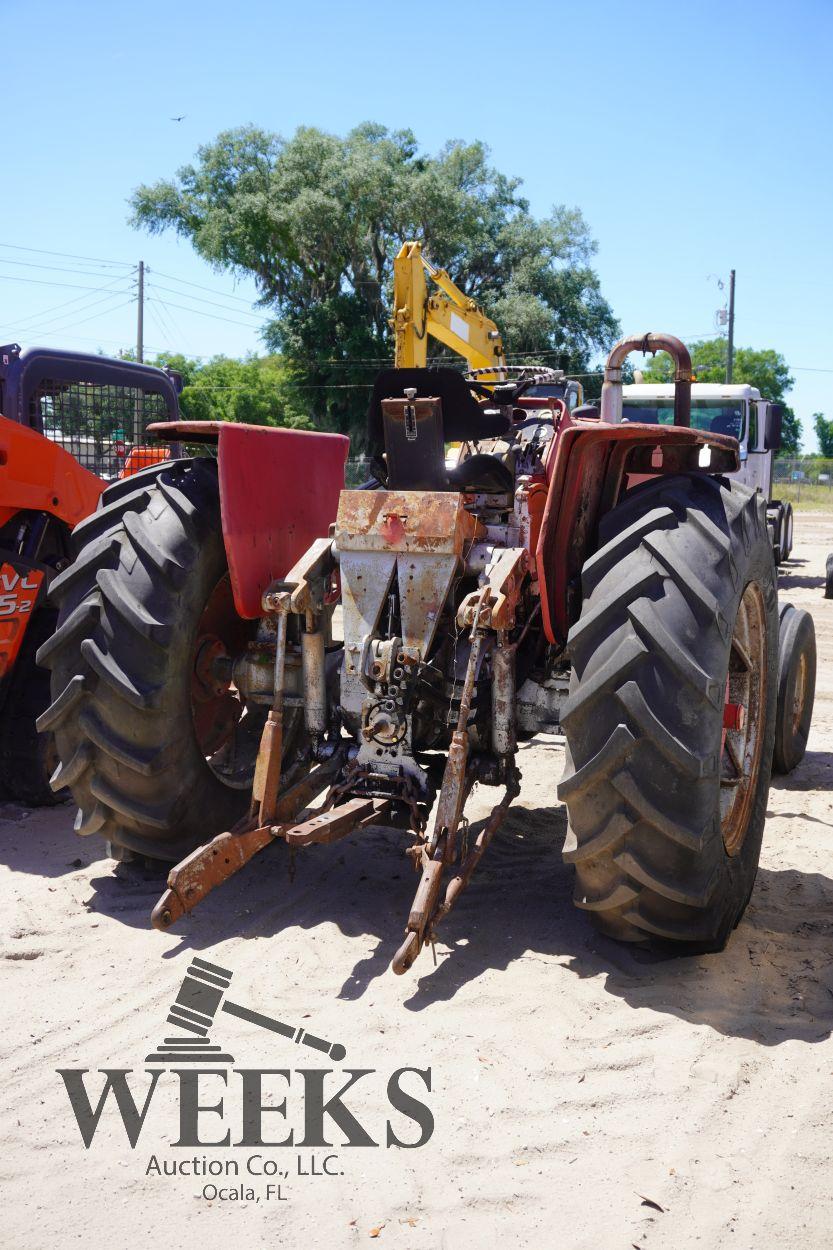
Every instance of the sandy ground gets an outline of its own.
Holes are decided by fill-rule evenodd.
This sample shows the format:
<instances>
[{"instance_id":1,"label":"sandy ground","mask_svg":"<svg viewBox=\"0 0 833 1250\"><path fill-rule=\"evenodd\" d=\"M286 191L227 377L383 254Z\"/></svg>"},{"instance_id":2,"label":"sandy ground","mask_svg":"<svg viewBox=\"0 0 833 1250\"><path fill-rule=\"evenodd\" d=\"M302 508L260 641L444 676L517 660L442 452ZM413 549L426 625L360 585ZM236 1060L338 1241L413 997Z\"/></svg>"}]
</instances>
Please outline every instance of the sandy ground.
<instances>
[{"instance_id":1,"label":"sandy ground","mask_svg":"<svg viewBox=\"0 0 833 1250\"><path fill-rule=\"evenodd\" d=\"M552 739L523 750L524 795L448 926L436 969L426 952L411 975L398 979L388 971L415 885L395 838L376 832L299 855L293 884L282 847L264 855L170 936L150 931L147 915L159 889L143 869L114 869L97 840L74 840L69 807L33 814L8 805L0 809L3 1101L1 1245L16 1250L70 1246L285 1247L562 1247L566 1248L825 1247L833 1243L831 1089L833 1063L833 603L822 600L823 558L833 547L833 516L797 517L796 557L781 578L782 594L814 613L820 658L814 726L806 758L794 775L773 785L760 874L748 913L723 955L666 961L603 941L571 904L571 876L559 857L566 817L554 798L563 749ZM172 1030L164 1018L195 952L234 971L229 997L348 1047L346 1066L376 1070L344 1098L380 1148L175 1149L178 1080L169 1072L161 1079L135 1151L109 1104L90 1150L84 1150L57 1068L89 1068L95 1105L102 1068L132 1068L140 1105L147 1087L144 1058ZM243 1176L235 1183L257 1189L248 1200L203 1197L205 1178L146 1175L149 1161L203 1157L244 1161L259 1152L285 1173L280 1200L266 1198L263 1179ZM385 1149L386 1080L394 1068L432 1068L433 1137L418 1150ZM238 1069L328 1066L314 1053L221 1012L212 1037L235 1056ZM240 1077L229 1074L225 1114L235 1142L240 1135ZM286 1116L300 1140L303 1130L302 1077L293 1073ZM334 1176L300 1176L298 1167L335 1153ZM204 1139L222 1136L217 1114L202 1113ZM395 1131L414 1140L415 1124L391 1111ZM285 1121L273 1113L266 1131L284 1137ZM217 1102L219 1085L207 1085L203 1102Z\"/></svg>"}]
</instances>

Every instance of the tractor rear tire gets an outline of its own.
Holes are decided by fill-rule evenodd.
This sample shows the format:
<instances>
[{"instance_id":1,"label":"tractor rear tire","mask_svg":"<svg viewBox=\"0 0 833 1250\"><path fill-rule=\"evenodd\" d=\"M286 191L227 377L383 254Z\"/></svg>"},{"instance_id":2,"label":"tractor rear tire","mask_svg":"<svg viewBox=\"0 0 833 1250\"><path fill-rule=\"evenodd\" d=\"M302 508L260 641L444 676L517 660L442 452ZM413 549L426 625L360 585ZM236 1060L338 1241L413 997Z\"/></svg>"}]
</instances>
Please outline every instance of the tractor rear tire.
<instances>
[{"instance_id":1,"label":"tractor rear tire","mask_svg":"<svg viewBox=\"0 0 833 1250\"><path fill-rule=\"evenodd\" d=\"M12 673L0 723L0 787L6 795L28 806L50 806L65 801L69 796L66 790L54 791L49 783L58 763L54 739L51 733L38 733L35 723L50 703L49 674L36 663L37 650L53 634L57 621L57 613L50 605L37 605L29 623Z\"/></svg>"},{"instance_id":2,"label":"tractor rear tire","mask_svg":"<svg viewBox=\"0 0 833 1250\"><path fill-rule=\"evenodd\" d=\"M251 790L227 784L210 766L196 733L193 688L198 631L206 607L228 573L222 533L216 462L206 457L155 465L106 489L98 510L75 529L76 561L53 582L52 597L59 606L58 630L40 650L39 661L51 669L52 703L39 725L54 732L61 765L53 784L68 786L77 805L76 833L102 835L118 858L130 858L129 852L151 859L176 861L222 830L231 827L245 811ZM254 624L236 617L229 628L253 631Z\"/></svg>"},{"instance_id":3,"label":"tractor rear tire","mask_svg":"<svg viewBox=\"0 0 833 1250\"><path fill-rule=\"evenodd\" d=\"M749 901L758 867L769 784L775 726L778 619L775 573L763 499L737 482L694 474L650 481L632 492L601 521L599 547L582 570L583 604L569 638L572 672L569 697L561 717L567 745L565 772L558 793L568 806L569 826L563 857L575 866L575 901L607 936L690 953L722 949ZM723 730L733 717L742 727Z\"/></svg>"},{"instance_id":4,"label":"tractor rear tire","mask_svg":"<svg viewBox=\"0 0 833 1250\"><path fill-rule=\"evenodd\" d=\"M816 639L813 620L809 613L785 603L780 609L778 684L773 772L787 774L796 768L805 754L813 710L817 663Z\"/></svg>"}]
</instances>

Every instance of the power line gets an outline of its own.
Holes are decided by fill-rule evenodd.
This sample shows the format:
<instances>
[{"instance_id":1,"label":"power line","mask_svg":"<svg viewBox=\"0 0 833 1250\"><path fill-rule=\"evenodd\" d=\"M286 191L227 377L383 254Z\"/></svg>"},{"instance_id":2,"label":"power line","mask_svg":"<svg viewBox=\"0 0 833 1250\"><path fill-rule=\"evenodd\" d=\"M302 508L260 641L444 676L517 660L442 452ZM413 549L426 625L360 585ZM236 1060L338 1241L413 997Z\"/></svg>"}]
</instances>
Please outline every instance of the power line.
<instances>
[{"instance_id":1,"label":"power line","mask_svg":"<svg viewBox=\"0 0 833 1250\"><path fill-rule=\"evenodd\" d=\"M101 287L77 284L60 281L54 281L24 277L19 277L11 275L0 274L0 280L20 282L28 284L46 285L50 286L89 291L98 291L102 289Z\"/></svg>"},{"instance_id":2,"label":"power line","mask_svg":"<svg viewBox=\"0 0 833 1250\"><path fill-rule=\"evenodd\" d=\"M257 313L248 313L242 314L242 310L230 309L227 306L216 301L208 301L202 300L203 303L210 304L219 308L225 308L240 315L246 315L251 316L260 321L264 320ZM181 298L192 298L196 299L200 297L190 297L186 294L181 293L154 281L152 284L154 290L161 290L178 296ZM148 286L152 285L149 282ZM155 271L150 272L155 273Z\"/></svg>"},{"instance_id":3,"label":"power line","mask_svg":"<svg viewBox=\"0 0 833 1250\"><path fill-rule=\"evenodd\" d=\"M98 257L86 256L24 246L0 242L0 247L30 253L54 256L66 259L73 259L113 266L134 267L132 262L108 260Z\"/></svg>"},{"instance_id":4,"label":"power line","mask_svg":"<svg viewBox=\"0 0 833 1250\"><path fill-rule=\"evenodd\" d=\"M74 274L80 276L91 276L100 277L104 275L100 272L86 270L75 267L70 267L50 265L26 261L19 261L4 257L0 257L0 263L7 265L12 265L18 267L25 267L48 271Z\"/></svg>"},{"instance_id":5,"label":"power line","mask_svg":"<svg viewBox=\"0 0 833 1250\"><path fill-rule=\"evenodd\" d=\"M292 390L306 390L369 389L373 389L373 383L350 383L348 384L292 384ZM243 384L228 385L205 383L197 381L189 384L192 389L204 391L229 391L248 390L249 388Z\"/></svg>"},{"instance_id":6,"label":"power line","mask_svg":"<svg viewBox=\"0 0 833 1250\"><path fill-rule=\"evenodd\" d=\"M160 331L163 337L168 342L168 350L173 350L171 345L169 336L170 332L163 324L160 316L157 312L156 308L151 306L149 311L153 319Z\"/></svg>"},{"instance_id":7,"label":"power line","mask_svg":"<svg viewBox=\"0 0 833 1250\"><path fill-rule=\"evenodd\" d=\"M124 339L114 339L109 337L76 335L71 333L65 335L64 344L67 338L87 343L93 343L100 346L105 343L111 344L121 350L129 350L132 346L132 332ZM163 353L168 349L162 346L146 344L146 349L156 354ZM62 331L42 331L42 338L58 337ZM208 359L208 357L190 357L190 359ZM15 328L6 326L6 330Z\"/></svg>"},{"instance_id":8,"label":"power line","mask_svg":"<svg viewBox=\"0 0 833 1250\"><path fill-rule=\"evenodd\" d=\"M232 319L205 312L177 304L170 301L166 301L156 298L156 302L161 304L167 308L176 308L191 313L230 324L241 326L250 330L255 330L257 327L249 323L239 322ZM154 297L148 297L149 302Z\"/></svg>"},{"instance_id":9,"label":"power line","mask_svg":"<svg viewBox=\"0 0 833 1250\"><path fill-rule=\"evenodd\" d=\"M54 325L58 321L64 321L67 315L74 317L111 300L112 298L130 294L129 288L120 288L122 289L108 291L99 298L88 302L83 302L69 314L65 309L56 316L49 318L44 322L37 320L39 324L22 327L27 336L40 333ZM78 297L84 301L88 301L88 296Z\"/></svg>"},{"instance_id":10,"label":"power line","mask_svg":"<svg viewBox=\"0 0 833 1250\"><path fill-rule=\"evenodd\" d=\"M168 327L168 335L172 334L175 340L179 341L183 348L188 348L190 341L182 332L173 314L160 301L158 304L158 315L161 319L164 325ZM192 351L187 351L186 354L195 359L203 359L203 357L195 357Z\"/></svg>"},{"instance_id":11,"label":"power line","mask_svg":"<svg viewBox=\"0 0 833 1250\"><path fill-rule=\"evenodd\" d=\"M69 332L76 326L85 324L89 321L105 315L109 316L112 313L133 304L132 298L103 310L95 312L79 321L74 320L70 323L66 325L56 327L50 332L52 335ZM41 332L37 330L29 333L37 334ZM110 298L117 297L119 293L115 293Z\"/></svg>"},{"instance_id":12,"label":"power line","mask_svg":"<svg viewBox=\"0 0 833 1250\"><path fill-rule=\"evenodd\" d=\"M26 315L16 323L19 327L21 321L24 322L39 321L53 312L79 302L83 303L89 299L89 295L85 294L72 297L70 299L44 309L37 313ZM107 290L116 284L124 281L125 275L119 275L98 289L103 292Z\"/></svg>"},{"instance_id":13,"label":"power line","mask_svg":"<svg viewBox=\"0 0 833 1250\"><path fill-rule=\"evenodd\" d=\"M222 294L212 288L186 280L174 277L158 270L154 268L153 273L176 283L189 286L215 294ZM253 301L232 294L228 294L223 297L242 302L251 307Z\"/></svg>"}]
</instances>

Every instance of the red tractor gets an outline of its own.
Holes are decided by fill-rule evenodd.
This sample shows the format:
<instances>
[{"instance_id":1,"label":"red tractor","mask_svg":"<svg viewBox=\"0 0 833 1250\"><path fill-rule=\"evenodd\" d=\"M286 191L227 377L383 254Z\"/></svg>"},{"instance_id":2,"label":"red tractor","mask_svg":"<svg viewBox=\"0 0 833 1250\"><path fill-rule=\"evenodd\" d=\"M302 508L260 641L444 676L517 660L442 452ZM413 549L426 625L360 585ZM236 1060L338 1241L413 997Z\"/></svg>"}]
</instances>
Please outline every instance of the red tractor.
<instances>
[{"instance_id":1,"label":"red tractor","mask_svg":"<svg viewBox=\"0 0 833 1250\"><path fill-rule=\"evenodd\" d=\"M46 601L52 579L71 562L71 529L95 509L108 480L122 474L134 443L143 442L144 425L153 420L173 420L178 416L176 379L162 370L96 356L38 348L22 351L16 343L0 347L0 748L0 791L30 804L56 802L61 797L49 785L58 762L51 733L37 733L36 721L50 703L48 675L35 664L36 651L54 631L57 613ZM162 448L145 449L158 460Z\"/></svg>"},{"instance_id":2,"label":"red tractor","mask_svg":"<svg viewBox=\"0 0 833 1250\"><path fill-rule=\"evenodd\" d=\"M54 584L60 625L40 656L52 668L53 725L65 781L79 805L78 832L102 834L120 852L178 861L151 919L166 930L263 847L280 840L293 849L337 840L372 823L403 830L418 885L393 971L407 970L459 898L521 785L517 744L544 730L564 732L567 764L558 791L570 815L564 856L575 868L575 901L605 933L629 941L657 941L687 952L721 949L749 901L759 860L776 730L779 615L775 571L763 497L727 476L739 465L736 439L690 426L690 359L682 343L668 335L621 340L608 359L600 410L568 410L562 399L527 393L547 382L546 370L463 375L451 369L403 368L380 373L370 403L368 435L376 477L357 490L341 490L346 443L337 436L174 423L155 429L161 438L217 442L217 459L185 459L154 467L107 489L98 511L76 530L77 560ZM675 423L661 426L622 421L622 363L632 350L670 352L676 363ZM489 820L468 831L463 806L475 782L503 789Z\"/></svg>"}]
</instances>

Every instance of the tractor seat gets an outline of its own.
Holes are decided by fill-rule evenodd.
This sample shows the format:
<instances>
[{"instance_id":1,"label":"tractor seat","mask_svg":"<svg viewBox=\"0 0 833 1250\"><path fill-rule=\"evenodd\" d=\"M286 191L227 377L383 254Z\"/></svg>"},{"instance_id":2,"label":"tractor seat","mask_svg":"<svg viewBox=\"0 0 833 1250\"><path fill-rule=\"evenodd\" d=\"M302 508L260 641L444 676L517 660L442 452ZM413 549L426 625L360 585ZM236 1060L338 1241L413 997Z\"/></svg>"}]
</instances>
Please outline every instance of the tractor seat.
<instances>
[{"instance_id":1,"label":"tractor seat","mask_svg":"<svg viewBox=\"0 0 833 1250\"><path fill-rule=\"evenodd\" d=\"M497 465L498 475L502 466L491 456L471 457L454 471L462 475L460 481L450 479L445 466L445 443L495 438L507 433L511 426L511 418L500 410L487 410L477 402L462 374L452 369L402 369L381 370L375 382L368 415L368 441L372 456L378 457L382 451L386 452L388 489L481 490L480 477L488 467L490 481L493 476L491 465ZM418 417L409 435L402 422L394 417L387 400L404 401L406 389L414 391ZM420 399L440 401L433 405L419 404ZM472 462L489 461L488 466Z\"/></svg>"},{"instance_id":2,"label":"tractor seat","mask_svg":"<svg viewBox=\"0 0 833 1250\"><path fill-rule=\"evenodd\" d=\"M463 375L454 369L444 368L403 368L382 370L376 377L368 413L368 443L374 452L384 450L384 434L381 401L386 398L403 398L406 388L415 388L417 398L439 398L442 404L444 441L449 442L499 437L510 429L511 421L501 412L485 410L475 399Z\"/></svg>"}]
</instances>

